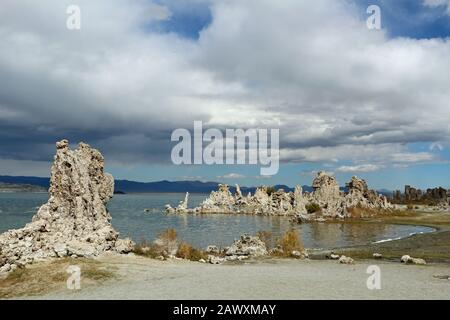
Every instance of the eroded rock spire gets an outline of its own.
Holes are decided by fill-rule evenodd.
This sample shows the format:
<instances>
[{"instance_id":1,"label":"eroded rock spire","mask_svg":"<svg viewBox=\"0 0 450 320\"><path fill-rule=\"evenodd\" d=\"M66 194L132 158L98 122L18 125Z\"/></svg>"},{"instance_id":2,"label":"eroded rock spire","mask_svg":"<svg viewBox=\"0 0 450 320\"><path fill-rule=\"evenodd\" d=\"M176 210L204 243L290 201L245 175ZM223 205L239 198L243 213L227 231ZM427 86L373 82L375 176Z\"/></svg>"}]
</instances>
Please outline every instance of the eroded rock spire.
<instances>
[{"instance_id":1,"label":"eroded rock spire","mask_svg":"<svg viewBox=\"0 0 450 320\"><path fill-rule=\"evenodd\" d=\"M101 153L97 150L84 143L80 143L77 149L71 151L68 140L63 140L56 143L56 153L52 167L48 202L40 207L37 213L24 228L8 231L0 235L0 247L1 251L0 266L0 271L7 271L32 262L54 257L77 256L89 257L98 255L106 251L116 251L124 253L132 250L134 244L128 239L122 240L118 239L119 234L115 231L111 224L111 217L108 212L106 205L113 195L114 187L114 180L111 174L104 173L104 159Z\"/></svg>"}]
</instances>

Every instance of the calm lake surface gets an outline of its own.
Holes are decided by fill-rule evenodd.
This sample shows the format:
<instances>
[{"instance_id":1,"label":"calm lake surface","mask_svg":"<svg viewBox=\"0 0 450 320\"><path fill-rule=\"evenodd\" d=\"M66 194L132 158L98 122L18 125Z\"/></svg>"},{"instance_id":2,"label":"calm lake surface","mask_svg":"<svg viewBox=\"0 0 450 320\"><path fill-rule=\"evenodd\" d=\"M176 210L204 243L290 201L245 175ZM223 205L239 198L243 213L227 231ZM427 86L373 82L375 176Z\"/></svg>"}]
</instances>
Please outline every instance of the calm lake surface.
<instances>
[{"instance_id":1,"label":"calm lake surface","mask_svg":"<svg viewBox=\"0 0 450 320\"><path fill-rule=\"evenodd\" d=\"M330 223L292 224L287 218L273 217L262 217L242 215L214 215L190 216L165 215L164 210L165 203L175 206L184 198L184 194L129 194L125 195L116 195L108 204L108 208L112 217L112 224L120 233L122 237L130 237L137 242L143 239L154 240L160 232L170 228L175 228L180 239L201 248L211 244L222 246L230 245L234 239L245 233L254 234L259 231L271 231L275 237L292 228L298 230L306 248L329 248L363 244L408 236L414 233L431 232L432 228L418 226L394 225L376 223ZM30 222L38 207L47 201L49 195L42 193L0 193L0 232L15 228L19 228ZM190 196L189 206L194 207L208 196L196 194ZM150 213L144 210L150 208Z\"/></svg>"}]
</instances>

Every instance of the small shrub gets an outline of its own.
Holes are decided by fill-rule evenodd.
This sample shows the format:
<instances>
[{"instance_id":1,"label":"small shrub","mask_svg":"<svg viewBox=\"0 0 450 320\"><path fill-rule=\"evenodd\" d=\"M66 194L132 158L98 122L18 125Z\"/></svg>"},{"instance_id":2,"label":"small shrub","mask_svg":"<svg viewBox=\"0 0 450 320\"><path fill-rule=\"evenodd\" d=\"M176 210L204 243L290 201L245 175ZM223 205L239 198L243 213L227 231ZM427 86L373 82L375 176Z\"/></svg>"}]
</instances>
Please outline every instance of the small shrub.
<instances>
[{"instance_id":1,"label":"small shrub","mask_svg":"<svg viewBox=\"0 0 450 320\"><path fill-rule=\"evenodd\" d=\"M177 234L176 230L172 228L170 228L160 233L154 243L160 246L170 255L175 254L178 247Z\"/></svg>"},{"instance_id":2,"label":"small shrub","mask_svg":"<svg viewBox=\"0 0 450 320\"><path fill-rule=\"evenodd\" d=\"M262 242L264 242L268 250L269 249L273 248L273 234L269 231L259 231L257 234L257 235Z\"/></svg>"},{"instance_id":3,"label":"small shrub","mask_svg":"<svg viewBox=\"0 0 450 320\"><path fill-rule=\"evenodd\" d=\"M316 203L310 203L305 206L308 213L310 214L315 213L320 211L321 209L320 205Z\"/></svg>"},{"instance_id":4,"label":"small shrub","mask_svg":"<svg viewBox=\"0 0 450 320\"><path fill-rule=\"evenodd\" d=\"M357 219L361 218L374 217L382 215L387 213L388 211L381 209L368 208L362 207L358 205L359 206L351 207L347 208L348 213L350 214L350 218Z\"/></svg>"},{"instance_id":5,"label":"small shrub","mask_svg":"<svg viewBox=\"0 0 450 320\"><path fill-rule=\"evenodd\" d=\"M208 256L206 253L200 250L195 248L189 244L185 242L181 243L177 251L176 256L180 258L189 260L194 261L198 261L201 259L207 260Z\"/></svg>"},{"instance_id":6,"label":"small shrub","mask_svg":"<svg viewBox=\"0 0 450 320\"><path fill-rule=\"evenodd\" d=\"M358 219L363 217L364 215L365 210L362 208L358 206L354 207L351 207L347 208L347 210L351 218L356 218Z\"/></svg>"},{"instance_id":7,"label":"small shrub","mask_svg":"<svg viewBox=\"0 0 450 320\"><path fill-rule=\"evenodd\" d=\"M302 252L304 251L304 247L302 242L299 236L297 231L293 230L290 230L285 233L278 241L278 246L279 250L274 251L276 256L290 257L292 256L292 252L295 251Z\"/></svg>"},{"instance_id":8,"label":"small shrub","mask_svg":"<svg viewBox=\"0 0 450 320\"><path fill-rule=\"evenodd\" d=\"M146 240L141 240L141 242L135 245L133 252L137 255L155 259L156 258L160 256L162 256L166 258L168 255L167 251L165 251L163 247L160 245L154 243L150 243Z\"/></svg>"},{"instance_id":9,"label":"small shrub","mask_svg":"<svg viewBox=\"0 0 450 320\"><path fill-rule=\"evenodd\" d=\"M169 228L171 229L168 229L159 234L157 238L162 241L168 242L172 242L177 240L177 233L175 229L173 228Z\"/></svg>"}]
</instances>

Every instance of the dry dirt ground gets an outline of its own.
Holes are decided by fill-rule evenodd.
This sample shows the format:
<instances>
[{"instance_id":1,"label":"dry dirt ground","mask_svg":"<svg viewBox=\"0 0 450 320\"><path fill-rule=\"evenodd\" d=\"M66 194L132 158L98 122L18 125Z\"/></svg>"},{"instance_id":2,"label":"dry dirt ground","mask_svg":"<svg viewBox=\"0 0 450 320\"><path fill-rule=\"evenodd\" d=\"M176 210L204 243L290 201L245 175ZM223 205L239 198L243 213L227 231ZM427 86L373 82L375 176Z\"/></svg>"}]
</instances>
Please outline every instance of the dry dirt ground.
<instances>
[{"instance_id":1,"label":"dry dirt ground","mask_svg":"<svg viewBox=\"0 0 450 320\"><path fill-rule=\"evenodd\" d=\"M214 265L178 260L160 261L131 255L119 257L104 257L99 260L103 268L114 270L115 276L103 282L92 285L82 286L80 290L70 290L63 288L41 295L22 298L55 299L450 299L450 265L443 264L422 266L403 265L398 262L360 261L353 265L342 265L335 261L315 260L268 260L248 262L244 264ZM366 284L368 277L367 268L375 264L381 268L381 290L369 290Z\"/></svg>"}]
</instances>

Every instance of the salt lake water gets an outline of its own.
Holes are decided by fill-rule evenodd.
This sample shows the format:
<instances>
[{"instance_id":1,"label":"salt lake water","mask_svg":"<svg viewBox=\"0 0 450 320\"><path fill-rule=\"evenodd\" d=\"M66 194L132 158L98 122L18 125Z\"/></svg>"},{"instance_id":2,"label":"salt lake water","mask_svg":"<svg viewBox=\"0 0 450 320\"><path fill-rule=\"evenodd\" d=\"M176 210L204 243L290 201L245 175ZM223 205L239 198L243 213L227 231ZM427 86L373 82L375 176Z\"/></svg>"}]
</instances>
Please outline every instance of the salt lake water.
<instances>
[{"instance_id":1,"label":"salt lake water","mask_svg":"<svg viewBox=\"0 0 450 320\"><path fill-rule=\"evenodd\" d=\"M152 240L156 238L158 234L169 228L175 228L180 239L200 248L213 244L220 246L230 245L234 239L245 233L254 234L259 231L270 231L275 237L292 228L298 231L306 248L332 248L363 244L405 237L415 233L433 232L432 228L419 226L397 225L378 223L327 223L293 224L287 218L279 217L266 217L242 215L168 215L164 213L165 203L175 206L184 198L184 194L128 194L126 195L116 195L108 204L108 208L112 217L112 223L115 229L120 232L121 237L130 237L137 242L143 239ZM0 193L0 232L15 228L19 228L30 222L38 207L47 201L49 195L45 193ZM204 194L192 194L189 200L189 206L194 207L208 196ZM149 212L144 211L149 208Z\"/></svg>"}]
</instances>

